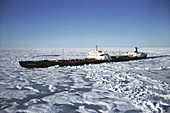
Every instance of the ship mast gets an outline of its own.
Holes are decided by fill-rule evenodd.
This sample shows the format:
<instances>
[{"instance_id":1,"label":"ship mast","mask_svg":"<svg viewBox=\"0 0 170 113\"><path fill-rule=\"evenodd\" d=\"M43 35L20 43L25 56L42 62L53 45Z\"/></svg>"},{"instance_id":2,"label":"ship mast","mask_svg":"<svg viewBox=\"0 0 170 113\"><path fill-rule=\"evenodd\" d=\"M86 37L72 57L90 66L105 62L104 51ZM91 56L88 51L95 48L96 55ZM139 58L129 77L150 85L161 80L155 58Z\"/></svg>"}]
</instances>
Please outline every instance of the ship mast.
<instances>
[{"instance_id":1,"label":"ship mast","mask_svg":"<svg viewBox=\"0 0 170 113\"><path fill-rule=\"evenodd\" d=\"M62 60L64 60L64 49L62 49Z\"/></svg>"},{"instance_id":2,"label":"ship mast","mask_svg":"<svg viewBox=\"0 0 170 113\"><path fill-rule=\"evenodd\" d=\"M96 51L98 51L98 45L96 45Z\"/></svg>"}]
</instances>

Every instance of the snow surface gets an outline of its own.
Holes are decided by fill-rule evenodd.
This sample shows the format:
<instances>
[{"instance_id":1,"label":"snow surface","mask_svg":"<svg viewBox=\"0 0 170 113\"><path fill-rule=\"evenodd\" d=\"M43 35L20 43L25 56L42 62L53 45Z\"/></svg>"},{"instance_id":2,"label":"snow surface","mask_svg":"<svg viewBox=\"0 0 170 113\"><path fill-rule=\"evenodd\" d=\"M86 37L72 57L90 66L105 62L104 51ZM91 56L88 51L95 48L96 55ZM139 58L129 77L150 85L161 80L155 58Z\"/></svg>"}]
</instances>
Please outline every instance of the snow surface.
<instances>
[{"instance_id":1,"label":"snow surface","mask_svg":"<svg viewBox=\"0 0 170 113\"><path fill-rule=\"evenodd\" d=\"M60 48L1 48L0 51L0 112L9 113L21 112L36 113L48 112L55 113L61 112L66 113L72 113L77 112L88 113L105 112L103 113L124 112L129 113L148 112L146 113L155 112L161 113L170 112L170 48L141 48L140 51L148 53L148 58L141 60L122 62L114 62L110 63L94 64L79 66L75 66L59 67L57 66L46 68L27 69L20 66L18 61L23 60L31 60L54 59L61 59L62 49ZM80 58L85 58L88 52L94 50L93 48L65 48L65 59ZM117 54L120 49L122 53L133 51L133 48L103 48L102 50L107 52L112 55Z\"/></svg>"}]
</instances>

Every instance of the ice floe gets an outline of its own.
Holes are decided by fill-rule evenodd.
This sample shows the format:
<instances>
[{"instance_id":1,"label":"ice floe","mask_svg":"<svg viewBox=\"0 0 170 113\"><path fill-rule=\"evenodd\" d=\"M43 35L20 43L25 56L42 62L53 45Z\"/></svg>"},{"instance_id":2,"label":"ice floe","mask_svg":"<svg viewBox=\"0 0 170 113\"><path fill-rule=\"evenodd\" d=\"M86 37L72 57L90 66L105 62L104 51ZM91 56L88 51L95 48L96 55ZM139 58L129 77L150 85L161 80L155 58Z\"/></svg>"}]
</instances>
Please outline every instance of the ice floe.
<instances>
[{"instance_id":1,"label":"ice floe","mask_svg":"<svg viewBox=\"0 0 170 113\"><path fill-rule=\"evenodd\" d=\"M84 112L82 113L101 112L109 113L116 112L145 112L149 113L151 112L166 113L170 112L170 48L142 48L139 50L148 53L148 59L124 62L119 62L96 64L92 64L80 66L76 66L60 67L56 66L48 68L28 69L20 67L18 63L19 60L29 60L52 59L61 59L62 48L58 48L10 48L0 48L0 53L0 111L5 112L27 112L31 113L44 112ZM93 48L65 48L65 59L78 58L83 58L87 56L87 52L93 50ZM110 54L112 54L121 50L123 54L124 52L133 50L133 48L103 48L102 50L106 51Z\"/></svg>"}]
</instances>

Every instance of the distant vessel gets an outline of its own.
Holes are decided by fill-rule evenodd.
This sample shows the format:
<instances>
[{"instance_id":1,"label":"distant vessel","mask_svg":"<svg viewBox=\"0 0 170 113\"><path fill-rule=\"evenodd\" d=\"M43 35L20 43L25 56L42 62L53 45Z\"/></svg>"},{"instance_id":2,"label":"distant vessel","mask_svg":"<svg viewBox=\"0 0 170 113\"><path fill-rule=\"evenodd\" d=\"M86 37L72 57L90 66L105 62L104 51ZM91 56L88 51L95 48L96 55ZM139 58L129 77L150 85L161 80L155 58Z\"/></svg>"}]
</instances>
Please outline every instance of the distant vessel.
<instances>
[{"instance_id":1,"label":"distant vessel","mask_svg":"<svg viewBox=\"0 0 170 113\"><path fill-rule=\"evenodd\" d=\"M31 61L19 61L19 62L22 67L31 68L43 68L57 65L62 66L74 66L88 64L94 64L108 62L116 62L125 61L134 60L143 59L147 57L147 53L139 52L138 51L136 46L134 52L130 53L128 51L125 55L113 56L108 55L110 54L104 53L102 51L98 51L97 46L96 47L96 51L93 51L89 52L87 58L83 59L79 59L63 60L65 59L61 60L47 60Z\"/></svg>"}]
</instances>

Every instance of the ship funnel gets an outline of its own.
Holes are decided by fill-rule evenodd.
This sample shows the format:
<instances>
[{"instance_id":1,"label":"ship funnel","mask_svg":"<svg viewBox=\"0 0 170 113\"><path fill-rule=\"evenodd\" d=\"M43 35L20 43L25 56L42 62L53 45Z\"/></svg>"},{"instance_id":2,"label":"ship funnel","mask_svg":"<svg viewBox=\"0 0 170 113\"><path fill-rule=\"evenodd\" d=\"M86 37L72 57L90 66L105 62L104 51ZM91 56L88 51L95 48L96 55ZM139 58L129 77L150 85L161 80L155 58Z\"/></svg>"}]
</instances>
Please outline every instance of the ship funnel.
<instances>
[{"instance_id":1,"label":"ship funnel","mask_svg":"<svg viewBox=\"0 0 170 113\"><path fill-rule=\"evenodd\" d=\"M136 47L135 46L134 52L138 52L138 48Z\"/></svg>"}]
</instances>

